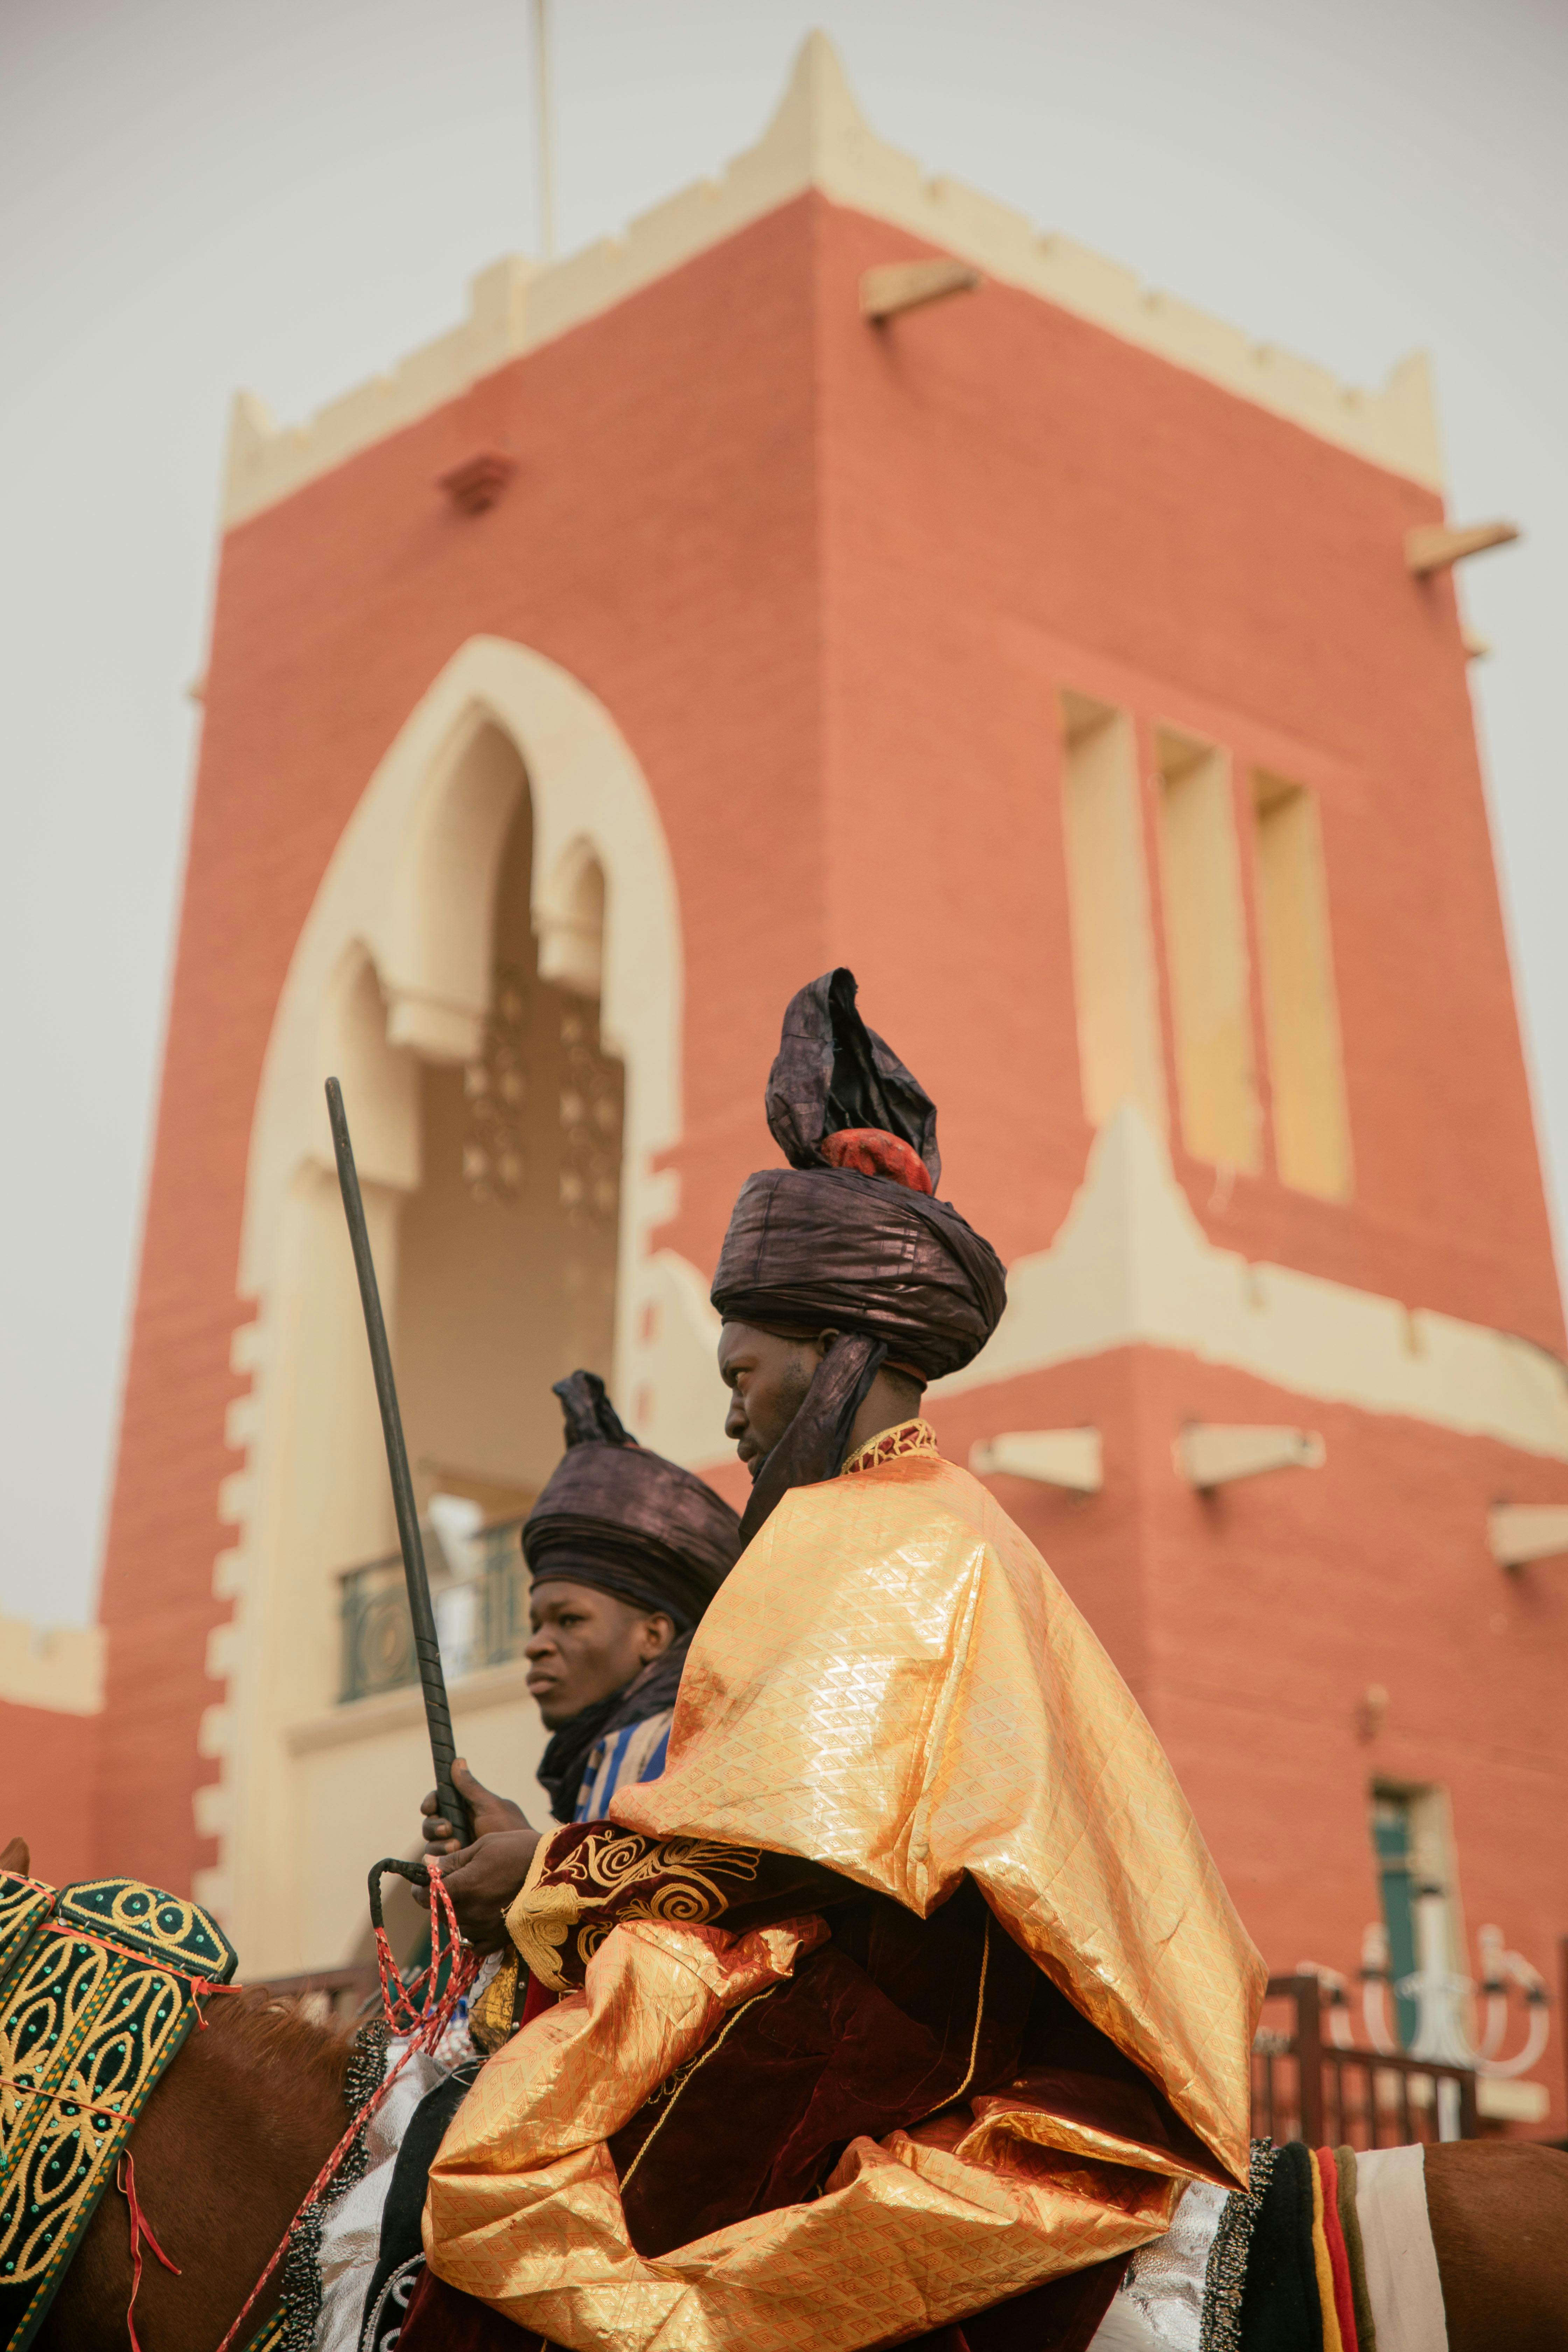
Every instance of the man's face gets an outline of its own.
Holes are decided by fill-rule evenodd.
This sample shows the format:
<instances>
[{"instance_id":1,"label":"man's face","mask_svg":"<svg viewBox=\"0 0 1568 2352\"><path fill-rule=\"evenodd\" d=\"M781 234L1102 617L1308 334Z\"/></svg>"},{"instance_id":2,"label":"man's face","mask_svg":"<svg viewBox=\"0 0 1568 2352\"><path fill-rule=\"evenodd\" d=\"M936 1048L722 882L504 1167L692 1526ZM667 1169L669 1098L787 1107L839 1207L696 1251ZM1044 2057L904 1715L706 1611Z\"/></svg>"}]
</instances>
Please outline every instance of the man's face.
<instances>
[{"instance_id":1,"label":"man's face","mask_svg":"<svg viewBox=\"0 0 1568 2352\"><path fill-rule=\"evenodd\" d=\"M800 1407L825 1350L822 1340L795 1340L743 1323L726 1321L721 1328L718 1355L720 1372L732 1394L724 1429L754 1478L763 1458L782 1438Z\"/></svg>"},{"instance_id":2,"label":"man's face","mask_svg":"<svg viewBox=\"0 0 1568 2352\"><path fill-rule=\"evenodd\" d=\"M536 1588L530 1600L533 1633L523 1652L530 1664L526 1687L537 1702L545 1726L552 1729L593 1704L624 1689L650 1661L668 1647L676 1631L669 1616L647 1612L596 1589L563 1580L550 1580Z\"/></svg>"}]
</instances>

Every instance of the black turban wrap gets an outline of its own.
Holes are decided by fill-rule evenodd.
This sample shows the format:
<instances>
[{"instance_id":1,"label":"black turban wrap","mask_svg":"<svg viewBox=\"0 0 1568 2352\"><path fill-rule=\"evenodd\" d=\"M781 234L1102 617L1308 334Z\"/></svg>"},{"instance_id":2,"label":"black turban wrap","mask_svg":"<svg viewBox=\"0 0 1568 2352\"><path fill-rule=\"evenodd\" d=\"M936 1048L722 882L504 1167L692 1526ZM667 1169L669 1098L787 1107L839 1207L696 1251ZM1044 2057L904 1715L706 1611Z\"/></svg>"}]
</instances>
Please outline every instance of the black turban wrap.
<instances>
[{"instance_id":1,"label":"black turban wrap","mask_svg":"<svg viewBox=\"0 0 1568 2352\"><path fill-rule=\"evenodd\" d=\"M693 1630L742 1549L741 1524L736 1513L695 1475L636 1444L622 1425L598 1377L580 1370L553 1386L564 1411L566 1452L523 1526L521 1542L534 1588L553 1579L604 1591L637 1609L667 1613L675 1622L678 1639L625 1690L595 1704L555 1728L539 1771L558 1819L570 1820L584 1763L595 1738L672 1706Z\"/></svg>"},{"instance_id":2,"label":"black turban wrap","mask_svg":"<svg viewBox=\"0 0 1568 2352\"><path fill-rule=\"evenodd\" d=\"M741 1550L738 1516L701 1478L633 1442L617 1417L597 1376L581 1370L553 1387L564 1410L566 1450L522 1528L522 1549L535 1585L549 1580L566 1580L609 1592L637 1608L668 1613L679 1633L693 1629Z\"/></svg>"},{"instance_id":3,"label":"black turban wrap","mask_svg":"<svg viewBox=\"0 0 1568 2352\"><path fill-rule=\"evenodd\" d=\"M968 1365L994 1330L1005 1302L1005 1275L997 1255L933 1189L941 1172L934 1106L908 1069L858 1015L853 973L841 967L801 990L789 1004L765 1098L769 1128L791 1165L748 1178L731 1217L711 1289L712 1303L722 1318L806 1338L831 1328L843 1335L824 1358L795 1423L760 1468L742 1529L748 1541L788 1486L836 1475L854 1416L884 1360L926 1381Z\"/></svg>"}]
</instances>

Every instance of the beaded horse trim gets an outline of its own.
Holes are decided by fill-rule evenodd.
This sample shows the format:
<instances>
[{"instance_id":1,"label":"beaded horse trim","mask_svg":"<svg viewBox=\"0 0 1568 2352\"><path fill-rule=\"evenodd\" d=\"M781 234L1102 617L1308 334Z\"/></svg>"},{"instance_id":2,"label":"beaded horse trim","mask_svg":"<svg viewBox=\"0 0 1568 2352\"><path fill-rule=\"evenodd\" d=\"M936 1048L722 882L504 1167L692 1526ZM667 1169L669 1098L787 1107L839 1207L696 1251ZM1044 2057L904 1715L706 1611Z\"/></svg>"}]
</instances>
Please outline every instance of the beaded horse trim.
<instances>
[{"instance_id":1,"label":"beaded horse trim","mask_svg":"<svg viewBox=\"0 0 1568 2352\"><path fill-rule=\"evenodd\" d=\"M1223 2205L1207 2262L1199 2341L1202 2352L1242 2352L1242 2305L1253 2232L1279 2152L1270 2139L1251 2142L1249 2191L1233 2191Z\"/></svg>"},{"instance_id":2,"label":"beaded horse trim","mask_svg":"<svg viewBox=\"0 0 1568 2352\"><path fill-rule=\"evenodd\" d=\"M58 1890L36 1879L0 1873L0 2352L20 2352L36 2333L150 2094L194 2022L202 1996L232 1978L237 1956L216 1923L200 1906L135 1881L102 1878Z\"/></svg>"},{"instance_id":3,"label":"beaded horse trim","mask_svg":"<svg viewBox=\"0 0 1568 2352\"><path fill-rule=\"evenodd\" d=\"M362 2128L333 2178L297 2220L281 2268L280 2306L250 2346L247 2352L311 2352L320 2321L324 2287L320 2261L327 2210L364 2176L368 2158L365 2128ZM352 2046L344 2086L344 2102L351 2115L363 2113L363 2126L369 2126L369 2105L385 2074L388 2036L384 2021L377 2017L360 2029Z\"/></svg>"}]
</instances>

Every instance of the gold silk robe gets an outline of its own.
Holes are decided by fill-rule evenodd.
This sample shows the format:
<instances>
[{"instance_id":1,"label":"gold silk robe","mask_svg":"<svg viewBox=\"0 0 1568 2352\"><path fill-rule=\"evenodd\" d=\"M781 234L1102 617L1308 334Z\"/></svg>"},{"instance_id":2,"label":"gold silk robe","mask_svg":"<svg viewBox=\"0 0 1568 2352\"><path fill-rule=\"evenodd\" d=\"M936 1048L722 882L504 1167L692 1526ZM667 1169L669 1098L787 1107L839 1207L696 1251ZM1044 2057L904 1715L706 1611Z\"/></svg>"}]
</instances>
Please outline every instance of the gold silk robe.
<instances>
[{"instance_id":1,"label":"gold silk robe","mask_svg":"<svg viewBox=\"0 0 1568 2352\"><path fill-rule=\"evenodd\" d=\"M655 2258L632 2246L606 2141L828 1933L809 1915L742 1936L666 1916L623 1921L590 1948L584 1981L492 2056L450 2128L431 2174L424 2235L432 2270L534 2333L581 2352L849 2352L930 2329L1137 2246L1167 2228L1181 2180L1196 2171L1245 2187L1248 2179L1249 2052L1267 1974L1228 1899L1155 1736L1109 1658L1038 1553L973 1476L937 1455L929 1430L915 1423L872 1443L838 1479L790 1492L731 1572L702 1621L684 1674L663 1778L617 1793L611 1818L648 1838L763 1850L818 1864L926 1917L970 1874L1005 1933L1152 2084L1206 2150L1183 2159L1029 2085L973 2097L882 2140L853 2139L816 2198L753 2215ZM542 1885L552 1841L546 1839L508 1925L539 1973L593 1899Z\"/></svg>"}]
</instances>

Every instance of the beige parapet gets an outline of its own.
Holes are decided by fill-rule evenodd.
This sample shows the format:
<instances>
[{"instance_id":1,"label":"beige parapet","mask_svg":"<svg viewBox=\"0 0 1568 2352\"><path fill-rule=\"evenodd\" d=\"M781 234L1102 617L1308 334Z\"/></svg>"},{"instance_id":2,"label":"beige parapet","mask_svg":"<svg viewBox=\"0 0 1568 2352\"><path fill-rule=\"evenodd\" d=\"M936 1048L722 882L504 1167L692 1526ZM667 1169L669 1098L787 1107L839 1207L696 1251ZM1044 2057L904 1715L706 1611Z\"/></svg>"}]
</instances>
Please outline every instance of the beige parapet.
<instances>
[{"instance_id":1,"label":"beige parapet","mask_svg":"<svg viewBox=\"0 0 1568 2352\"><path fill-rule=\"evenodd\" d=\"M1048 1249L1015 1259L1008 1268L1008 1305L995 1333L971 1365L932 1385L933 1397L972 1390L1128 1346L1152 1346L1246 1371L1286 1394L1405 1417L1455 1433L1488 1438L1541 1457L1568 1462L1568 1368L1544 1349L1513 1334L1420 1308L1283 1265L1251 1261L1210 1241L1172 1171L1164 1142L1135 1107L1125 1103L1102 1128L1090 1150L1085 1181Z\"/></svg>"},{"instance_id":2,"label":"beige parapet","mask_svg":"<svg viewBox=\"0 0 1568 2352\"><path fill-rule=\"evenodd\" d=\"M69 1715L89 1716L100 1712L103 1699L105 1638L101 1627L48 1627L9 1617L0 1617L0 1701Z\"/></svg>"},{"instance_id":3,"label":"beige parapet","mask_svg":"<svg viewBox=\"0 0 1568 2352\"><path fill-rule=\"evenodd\" d=\"M927 178L917 162L878 139L862 118L830 43L817 31L802 47L782 104L758 144L734 161L720 181L697 183L636 218L621 237L605 239L546 268L509 255L471 280L468 320L382 375L330 403L303 425L279 428L253 394L237 395L230 428L224 520L234 525L450 400L481 376L582 324L813 187L843 206L892 224L968 262L988 278L1040 296L1366 458L1436 490L1444 487L1442 460L1425 357L1406 357L1377 391L1348 387L1328 372L1142 284L1135 274L1066 237L1042 233L1022 214L952 180Z\"/></svg>"}]
</instances>

